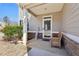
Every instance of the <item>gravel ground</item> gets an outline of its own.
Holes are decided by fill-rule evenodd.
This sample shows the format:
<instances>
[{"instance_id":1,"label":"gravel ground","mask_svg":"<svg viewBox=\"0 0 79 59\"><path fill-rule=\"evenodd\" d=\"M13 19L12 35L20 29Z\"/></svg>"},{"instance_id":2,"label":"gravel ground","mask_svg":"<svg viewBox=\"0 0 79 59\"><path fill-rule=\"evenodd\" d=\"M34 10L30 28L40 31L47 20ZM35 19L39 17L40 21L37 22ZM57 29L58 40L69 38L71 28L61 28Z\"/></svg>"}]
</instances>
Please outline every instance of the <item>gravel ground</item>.
<instances>
[{"instance_id":1,"label":"gravel ground","mask_svg":"<svg viewBox=\"0 0 79 59\"><path fill-rule=\"evenodd\" d=\"M25 55L26 51L27 53L27 49L22 43L16 44L16 45L11 43L7 41L3 41L3 38L1 38L5 35L4 34L0 32L0 56L21 56Z\"/></svg>"},{"instance_id":2,"label":"gravel ground","mask_svg":"<svg viewBox=\"0 0 79 59\"><path fill-rule=\"evenodd\" d=\"M4 41L0 41L0 56L21 56L25 55L25 54L27 51L26 47L20 43L15 45L16 44L12 44L8 42Z\"/></svg>"}]
</instances>

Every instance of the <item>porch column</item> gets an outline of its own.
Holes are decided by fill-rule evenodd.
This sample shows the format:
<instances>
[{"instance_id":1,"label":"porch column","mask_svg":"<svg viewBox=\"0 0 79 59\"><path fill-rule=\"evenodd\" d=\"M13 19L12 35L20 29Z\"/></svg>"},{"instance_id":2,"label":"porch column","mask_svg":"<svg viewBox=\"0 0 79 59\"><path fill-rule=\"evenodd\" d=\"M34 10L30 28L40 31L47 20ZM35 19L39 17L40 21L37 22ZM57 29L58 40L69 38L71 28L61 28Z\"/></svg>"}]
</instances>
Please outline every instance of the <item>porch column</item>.
<instances>
[{"instance_id":1,"label":"porch column","mask_svg":"<svg viewBox=\"0 0 79 59\"><path fill-rule=\"evenodd\" d=\"M28 17L24 16L23 21L23 45L27 46L26 45L27 41L27 18Z\"/></svg>"},{"instance_id":2,"label":"porch column","mask_svg":"<svg viewBox=\"0 0 79 59\"><path fill-rule=\"evenodd\" d=\"M23 9L23 45L27 46L26 45L27 41L27 25L28 13L26 9Z\"/></svg>"}]
</instances>

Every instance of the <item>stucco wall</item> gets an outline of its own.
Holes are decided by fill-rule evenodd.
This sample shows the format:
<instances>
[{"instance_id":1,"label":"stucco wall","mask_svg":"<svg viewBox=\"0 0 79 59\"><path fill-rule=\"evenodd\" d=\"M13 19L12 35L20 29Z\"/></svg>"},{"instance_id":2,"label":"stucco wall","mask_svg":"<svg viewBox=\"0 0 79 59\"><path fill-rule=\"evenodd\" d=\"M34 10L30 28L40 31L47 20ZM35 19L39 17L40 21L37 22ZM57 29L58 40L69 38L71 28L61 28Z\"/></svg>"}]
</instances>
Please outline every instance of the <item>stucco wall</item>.
<instances>
[{"instance_id":1,"label":"stucco wall","mask_svg":"<svg viewBox=\"0 0 79 59\"><path fill-rule=\"evenodd\" d=\"M71 3L69 4L65 4L64 8L63 9L63 19L62 24L63 26L62 27L63 31L71 34L79 36L79 4Z\"/></svg>"}]
</instances>

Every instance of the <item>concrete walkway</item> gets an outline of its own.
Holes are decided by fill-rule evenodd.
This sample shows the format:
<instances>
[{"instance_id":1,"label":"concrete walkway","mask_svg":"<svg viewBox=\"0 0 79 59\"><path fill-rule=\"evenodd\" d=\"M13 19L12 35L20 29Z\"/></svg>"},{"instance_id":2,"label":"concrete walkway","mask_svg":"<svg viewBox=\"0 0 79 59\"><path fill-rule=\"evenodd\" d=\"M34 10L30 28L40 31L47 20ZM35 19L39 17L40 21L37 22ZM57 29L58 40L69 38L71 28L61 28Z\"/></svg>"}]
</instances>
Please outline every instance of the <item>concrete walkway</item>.
<instances>
[{"instance_id":1,"label":"concrete walkway","mask_svg":"<svg viewBox=\"0 0 79 59\"><path fill-rule=\"evenodd\" d=\"M29 52L28 55L31 56L68 56L67 52L63 49L65 48L61 48L61 49L53 47L51 48L50 42L48 41L44 41L40 39L37 40L33 39L29 41L29 45L33 47L32 48Z\"/></svg>"}]
</instances>

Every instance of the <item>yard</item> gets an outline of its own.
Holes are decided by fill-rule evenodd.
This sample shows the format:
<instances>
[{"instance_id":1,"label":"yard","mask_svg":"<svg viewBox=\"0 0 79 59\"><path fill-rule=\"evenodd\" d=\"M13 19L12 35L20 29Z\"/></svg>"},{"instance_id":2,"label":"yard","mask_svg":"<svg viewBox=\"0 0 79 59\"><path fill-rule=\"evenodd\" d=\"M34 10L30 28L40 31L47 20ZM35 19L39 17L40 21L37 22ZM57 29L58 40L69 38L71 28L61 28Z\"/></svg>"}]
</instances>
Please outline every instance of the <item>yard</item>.
<instances>
[{"instance_id":1,"label":"yard","mask_svg":"<svg viewBox=\"0 0 79 59\"><path fill-rule=\"evenodd\" d=\"M11 44L10 42L0 41L0 56L23 56L27 51L26 47L22 44L21 43L14 45L16 44Z\"/></svg>"},{"instance_id":2,"label":"yard","mask_svg":"<svg viewBox=\"0 0 79 59\"><path fill-rule=\"evenodd\" d=\"M15 44L10 41L9 41L4 40L3 36L4 38L4 33L0 32L0 56L22 56L26 54L27 50L27 48L21 43Z\"/></svg>"}]
</instances>

